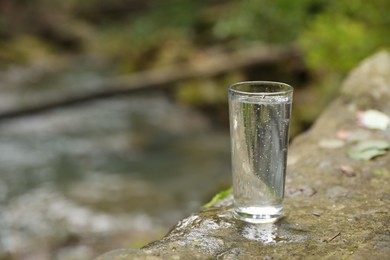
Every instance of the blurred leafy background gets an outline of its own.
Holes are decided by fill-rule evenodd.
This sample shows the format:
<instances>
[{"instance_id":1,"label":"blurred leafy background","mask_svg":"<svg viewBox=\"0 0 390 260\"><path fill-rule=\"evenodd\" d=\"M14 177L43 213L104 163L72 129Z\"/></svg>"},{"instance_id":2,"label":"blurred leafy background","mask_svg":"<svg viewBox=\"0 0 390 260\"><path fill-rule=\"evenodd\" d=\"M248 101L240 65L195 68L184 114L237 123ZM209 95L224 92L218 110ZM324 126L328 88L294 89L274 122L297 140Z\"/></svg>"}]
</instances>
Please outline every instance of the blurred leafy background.
<instances>
[{"instance_id":1,"label":"blurred leafy background","mask_svg":"<svg viewBox=\"0 0 390 260\"><path fill-rule=\"evenodd\" d=\"M218 52L238 50L261 44L268 45L296 46L302 54L305 66L310 75L310 81L297 82L299 88L310 84L303 95L302 103L309 102L310 111L305 107L296 109L301 112L302 124L309 125L323 107L336 93L341 79L361 60L376 51L389 45L390 40L389 31L390 19L386 13L390 6L389 2L385 0L366 1L362 0L342 1L308 0L293 1L283 0L206 1L176 0L159 1L115 0L109 2L102 0L73 1L19 0L3 0L0 5L0 65L3 69L12 65L41 66L53 69L71 64L76 56L106 64L115 74L127 74L182 63L201 62L203 58ZM233 80L247 79L237 71L232 71L225 80L217 79L186 82L177 91L177 99L190 104L226 102L224 86ZM313 100L317 106L311 106L309 99Z\"/></svg>"},{"instance_id":2,"label":"blurred leafy background","mask_svg":"<svg viewBox=\"0 0 390 260\"><path fill-rule=\"evenodd\" d=\"M309 127L322 110L337 94L342 80L350 70L366 57L381 49L387 49L390 44L390 0L353 0L347 1L325 0L239 0L141 0L0 0L0 113L12 108L23 107L33 100L37 103L55 100L68 91L76 93L95 89L98 84L106 79L135 74L143 71L156 70L180 64L201 64L216 55L258 47L276 46L282 48L293 48L298 54L295 60L283 60L253 69L238 69L216 76L180 81L164 92L172 103L201 112L212 122L212 128L227 130L227 106L226 87L232 83L245 80L276 80L291 83L295 88L292 136ZM145 105L132 121L136 124L137 138L130 142L138 152L145 151L149 160L164 161L164 165L184 151L195 156L203 153L205 149L214 149L204 140L199 142L204 148L195 148L197 142L178 146L178 153L166 158L160 154L166 153L160 134L173 131L165 120L158 128L155 123L141 121L145 114L158 113L159 109L150 109L152 103L145 101ZM62 233L55 243L45 241L47 250L52 259L68 259L60 255L69 255L59 250L77 244L94 244L92 251L79 250L81 256L71 259L84 259L115 246L103 239L96 242L70 233L66 236ZM29 248L11 250L0 238L0 259L30 259L26 256L32 252ZM126 245L138 247L166 232L166 228L145 236L145 232L131 240L123 234L118 236ZM221 182L200 198L205 202L210 194L230 184ZM172 220L171 224L198 207L201 202L197 202ZM155 106L174 114L169 105ZM121 105L111 114L107 112L111 118L122 110ZM132 167L132 163L126 163L118 168L124 169ZM0 178L0 201L9 195L1 195L2 183ZM153 171L162 171L159 167L147 165ZM5 170L2 168L3 182L7 185ZM188 134L186 141L194 133L186 127ZM74 138L76 130L65 133ZM59 172L63 172L66 167L61 164ZM205 121L196 116L192 121ZM136 102L137 106L144 102L142 98ZM10 205L14 202L9 199L4 205ZM99 209L108 207L99 202ZM115 155L114 165L118 161L119 155ZM200 122L195 128L202 129ZM93 132L95 121L89 131ZM199 157L199 161L204 162L205 158ZM164 174L170 175L167 167ZM190 118L186 123L192 125ZM157 128L154 132L148 128ZM110 109L110 104L103 109ZM156 120L152 115L150 121ZM154 141L157 148L151 145ZM179 123L168 121L174 125ZM219 140L212 136L211 140Z\"/></svg>"}]
</instances>

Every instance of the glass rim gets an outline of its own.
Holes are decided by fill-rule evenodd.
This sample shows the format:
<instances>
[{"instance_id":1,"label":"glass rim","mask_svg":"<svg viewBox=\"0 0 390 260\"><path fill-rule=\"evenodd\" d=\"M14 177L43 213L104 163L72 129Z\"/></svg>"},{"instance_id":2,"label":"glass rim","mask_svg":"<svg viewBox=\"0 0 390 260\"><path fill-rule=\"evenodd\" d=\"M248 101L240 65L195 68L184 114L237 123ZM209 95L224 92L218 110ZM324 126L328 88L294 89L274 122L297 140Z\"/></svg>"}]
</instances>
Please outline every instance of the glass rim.
<instances>
[{"instance_id":1,"label":"glass rim","mask_svg":"<svg viewBox=\"0 0 390 260\"><path fill-rule=\"evenodd\" d=\"M279 95L285 95L290 93L293 92L294 88L290 85L285 83L274 81L242 81L244 82L240 82L230 85L229 88L228 88L230 92L245 95L260 95L264 96ZM238 87L243 86L250 86L248 85L261 86L277 86L281 87L280 91L276 91L272 92L268 91L250 91L242 90L238 89Z\"/></svg>"}]
</instances>

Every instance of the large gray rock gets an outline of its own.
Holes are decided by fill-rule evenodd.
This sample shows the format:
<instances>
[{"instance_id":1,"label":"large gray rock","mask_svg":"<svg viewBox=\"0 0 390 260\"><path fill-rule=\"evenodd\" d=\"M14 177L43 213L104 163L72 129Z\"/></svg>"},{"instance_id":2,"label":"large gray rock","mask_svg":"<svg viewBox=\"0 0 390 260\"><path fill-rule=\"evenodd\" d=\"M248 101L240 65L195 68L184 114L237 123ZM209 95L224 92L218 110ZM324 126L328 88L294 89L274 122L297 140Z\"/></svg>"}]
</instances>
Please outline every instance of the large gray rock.
<instances>
[{"instance_id":1,"label":"large gray rock","mask_svg":"<svg viewBox=\"0 0 390 260\"><path fill-rule=\"evenodd\" d=\"M343 86L340 97L331 104L309 131L296 138L290 148L289 152L285 207L285 218L275 224L265 224L257 225L244 223L232 218L231 197L224 200L214 207L194 214L178 223L163 239L147 245L141 249L122 249L113 251L98 257L99 260L108 259L347 259L390 259L390 153L367 161L353 160L347 156L347 150L356 142L367 139L384 140L390 138L390 130L382 131L365 129L357 125L356 117L359 110L376 109L390 115L390 55L383 51L366 60L350 74Z\"/></svg>"}]
</instances>

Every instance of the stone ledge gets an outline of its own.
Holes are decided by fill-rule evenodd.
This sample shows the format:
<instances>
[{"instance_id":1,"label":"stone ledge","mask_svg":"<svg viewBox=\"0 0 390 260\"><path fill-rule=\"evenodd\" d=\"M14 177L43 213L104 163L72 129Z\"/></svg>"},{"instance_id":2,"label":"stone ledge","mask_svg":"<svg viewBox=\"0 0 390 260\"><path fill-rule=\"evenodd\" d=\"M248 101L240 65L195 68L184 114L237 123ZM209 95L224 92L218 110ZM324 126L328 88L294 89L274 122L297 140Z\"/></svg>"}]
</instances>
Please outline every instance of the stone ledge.
<instances>
[{"instance_id":1,"label":"stone ledge","mask_svg":"<svg viewBox=\"0 0 390 260\"><path fill-rule=\"evenodd\" d=\"M164 238L147 245L141 249L118 249L100 256L97 260L112 259L335 259L387 259L390 255L390 153L367 161L352 160L347 155L347 151L356 141L368 139L390 139L390 130L383 131L364 129L357 125L356 115L359 110L374 108L390 115L390 55L386 52L381 52L366 60L352 72L344 84L339 98L334 101L321 116L310 130L296 138L290 148L286 183L285 218L275 224L254 225L241 222L232 217L231 196L215 207L194 214L178 223ZM350 133L355 138L345 138L337 139L337 133Z\"/></svg>"}]
</instances>

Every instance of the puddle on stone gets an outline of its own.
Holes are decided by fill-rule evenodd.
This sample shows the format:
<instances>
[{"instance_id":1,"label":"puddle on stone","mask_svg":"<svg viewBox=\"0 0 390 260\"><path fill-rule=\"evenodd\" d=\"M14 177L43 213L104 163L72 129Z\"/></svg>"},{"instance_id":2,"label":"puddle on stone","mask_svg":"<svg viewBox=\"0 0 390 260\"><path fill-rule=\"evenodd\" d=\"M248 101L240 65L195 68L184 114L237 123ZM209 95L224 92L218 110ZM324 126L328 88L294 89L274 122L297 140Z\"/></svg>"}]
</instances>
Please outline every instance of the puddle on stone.
<instances>
[{"instance_id":1,"label":"puddle on stone","mask_svg":"<svg viewBox=\"0 0 390 260\"><path fill-rule=\"evenodd\" d=\"M274 243L276 243L277 233L277 228L278 227L273 224L264 224L260 225L249 224L245 225L241 233L242 236L249 240L257 241L262 242L265 244Z\"/></svg>"},{"instance_id":2,"label":"puddle on stone","mask_svg":"<svg viewBox=\"0 0 390 260\"><path fill-rule=\"evenodd\" d=\"M249 240L254 241L261 242L264 244L287 243L294 242L298 242L305 241L308 237L303 235L289 234L288 230L286 230L276 224L260 224L262 225L250 224L249 223L245 225L240 233L240 235Z\"/></svg>"}]
</instances>

